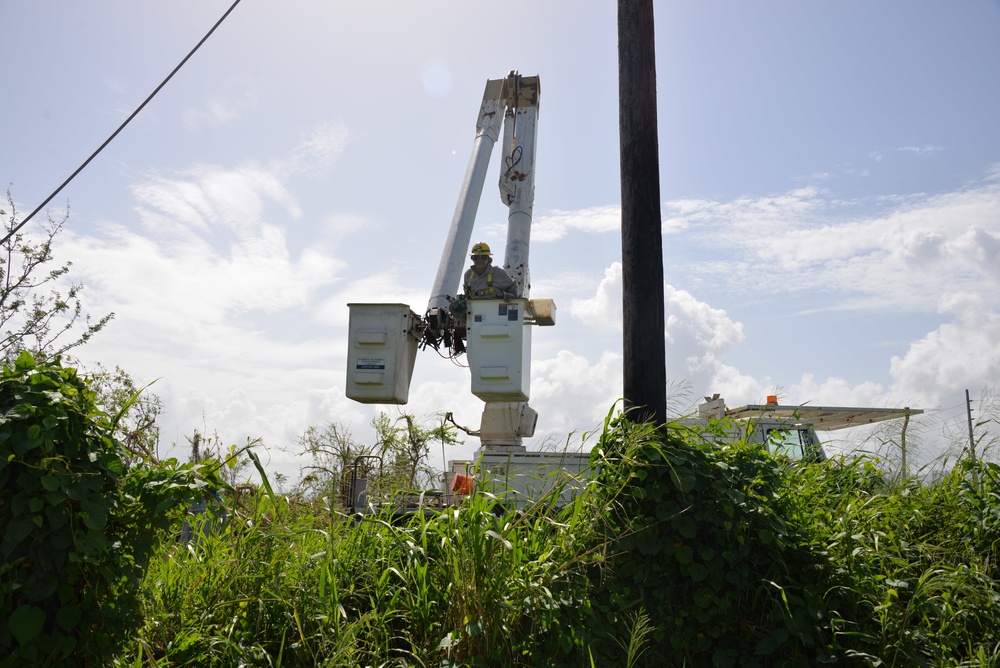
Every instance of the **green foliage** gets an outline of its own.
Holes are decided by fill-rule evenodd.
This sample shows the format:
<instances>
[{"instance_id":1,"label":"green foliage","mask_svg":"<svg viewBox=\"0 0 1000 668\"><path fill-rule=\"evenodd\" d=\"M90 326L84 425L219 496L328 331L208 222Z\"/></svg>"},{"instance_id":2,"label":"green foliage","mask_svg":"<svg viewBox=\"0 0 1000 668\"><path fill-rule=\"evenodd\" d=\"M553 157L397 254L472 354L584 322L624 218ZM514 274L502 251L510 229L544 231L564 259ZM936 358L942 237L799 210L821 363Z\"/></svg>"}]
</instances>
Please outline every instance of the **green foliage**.
<instances>
[{"instance_id":1,"label":"green foliage","mask_svg":"<svg viewBox=\"0 0 1000 668\"><path fill-rule=\"evenodd\" d=\"M167 558L152 562L143 588L145 625L135 648L165 665L231 666L236 665L330 666L421 665L462 666L585 665L584 624L588 607L586 565L599 555L591 550L595 533L565 511L554 513L541 506L525 514L500 513L489 495L473 495L463 506L432 514L415 514L402 524L390 515L366 517L356 523L324 509L301 505L260 492L232 523L232 533L210 536L195 550L172 547ZM122 663L132 663L134 655L121 658Z\"/></svg>"},{"instance_id":2,"label":"green foliage","mask_svg":"<svg viewBox=\"0 0 1000 668\"><path fill-rule=\"evenodd\" d=\"M428 427L421 424L412 415L404 414L392 422L384 412L372 421L379 446L380 454L387 463L384 469L385 478L374 487L388 491L417 489L430 484L434 476L433 469L428 465L429 449L431 441L439 441L442 446L462 443L455 435L455 430L441 418L434 426Z\"/></svg>"},{"instance_id":3,"label":"green foliage","mask_svg":"<svg viewBox=\"0 0 1000 668\"><path fill-rule=\"evenodd\" d=\"M595 633L620 634L622 616L632 610L644 610L656 627L646 659L650 665L815 665L835 661L877 666L998 665L1000 650L993 639L1000 636L1000 553L1000 467L968 460L939 480L895 482L868 459L840 460L793 466L745 444L708 447L698 439L686 442L684 433L661 434L648 427L621 422L605 433L601 447L626 465L601 469L606 482L625 486L619 511L619 555L595 579L597 585ZM610 665L616 655L597 655Z\"/></svg>"},{"instance_id":4,"label":"green foliage","mask_svg":"<svg viewBox=\"0 0 1000 668\"><path fill-rule=\"evenodd\" d=\"M795 526L784 521L787 503L782 494L782 464L763 449L743 444L712 446L702 443L685 443L676 432L662 433L648 426L620 422L605 433L600 448L615 465L601 468L605 483L624 486L617 514L620 535L610 570L595 573L599 616L594 628L615 634L626 616L642 609L655 627L645 659L649 665L799 665L828 658L832 650L823 587L824 560ZM602 642L597 650L610 666L613 656L601 654L612 646Z\"/></svg>"},{"instance_id":5,"label":"green foliage","mask_svg":"<svg viewBox=\"0 0 1000 668\"><path fill-rule=\"evenodd\" d=\"M66 280L71 263L49 268L54 258L52 250L53 241L68 217L68 213L60 222L49 218L39 241L23 232L17 232L0 247L0 362L12 363L22 351L28 351L38 359L54 357L86 342L113 318L113 314L108 314L94 322L83 312L80 294L83 288L82 284L72 284L63 292L53 288ZM0 216L5 216L4 233L10 233L17 225L17 213L11 193L7 191L8 211L0 210ZM66 335L73 335L76 326L83 324L83 331L75 338L66 341Z\"/></svg>"},{"instance_id":6,"label":"green foliage","mask_svg":"<svg viewBox=\"0 0 1000 668\"><path fill-rule=\"evenodd\" d=\"M335 504L342 509L348 505L347 495L352 467L359 461L358 477L372 479L379 468L371 465L376 448L376 444L361 444L356 442L349 429L338 423L330 423L322 427L310 426L299 439L299 445L311 459L311 464L304 468L308 471L300 480L298 492L307 498L314 499L325 497L335 500Z\"/></svg>"},{"instance_id":7,"label":"green foliage","mask_svg":"<svg viewBox=\"0 0 1000 668\"><path fill-rule=\"evenodd\" d=\"M404 491L420 490L433 484L436 473L428 463L431 443L438 442L443 446L460 443L453 428L441 419L429 426L406 413L394 420L384 412L373 418L371 425L375 432L375 444L358 443L347 428L340 424L330 423L321 428L310 426L299 440L299 445L312 457L312 464L305 468L310 472L302 478L298 491L311 500L325 496L336 499L338 507L343 508L349 505L347 495L352 474L357 466L356 476L367 480L369 498L387 498Z\"/></svg>"},{"instance_id":8,"label":"green foliage","mask_svg":"<svg viewBox=\"0 0 1000 668\"><path fill-rule=\"evenodd\" d=\"M233 487L249 482L248 470L254 457L253 448L258 447L263 447L263 441L259 438L252 439L248 437L246 445L238 448L234 443L225 448L221 438L215 432L211 437L207 437L196 429L191 437L185 436L190 448L189 461L193 463L214 464L220 462L219 474L228 486Z\"/></svg>"},{"instance_id":9,"label":"green foliage","mask_svg":"<svg viewBox=\"0 0 1000 668\"><path fill-rule=\"evenodd\" d=\"M399 518L389 513L353 521L324 503L305 504L263 492L232 509L230 531L207 536L196 548L168 544L150 564L141 590L143 626L118 665L281 666L812 666L824 664L886 666L1000 666L1000 632L1000 467L968 461L941 479L897 484L867 460L839 460L797 466L744 444L721 447L620 419L610 421L591 457L597 474L572 482L580 491L568 505L557 505L562 489L523 512L506 512L481 490L457 507ZM18 613L17 628L31 628L30 613Z\"/></svg>"},{"instance_id":10,"label":"green foliage","mask_svg":"<svg viewBox=\"0 0 1000 668\"><path fill-rule=\"evenodd\" d=\"M159 466L124 468L122 445L113 438L115 423L95 404L95 393L73 368L63 368L57 359L38 363L26 352L12 365L5 366L0 377L0 524L4 529L0 545L0 619L10 620L0 626L0 655L9 657L3 665L96 665L114 655L138 623L137 584L181 504L193 499L203 485L220 483L212 471L168 462Z\"/></svg>"},{"instance_id":11,"label":"green foliage","mask_svg":"<svg viewBox=\"0 0 1000 668\"><path fill-rule=\"evenodd\" d=\"M813 544L827 553L830 566L830 607L839 612L835 627L844 653L871 664L927 666L948 665L998 665L1000 658L995 640L1000 634L1000 561L1000 469L994 464L966 460L941 479L889 484L870 461L836 461L822 467L796 469L789 473L788 484L795 492L798 503L791 508L790 520L810 527ZM974 657L993 657L980 663Z\"/></svg>"},{"instance_id":12,"label":"green foliage","mask_svg":"<svg viewBox=\"0 0 1000 668\"><path fill-rule=\"evenodd\" d=\"M148 387L139 387L128 373L118 365L111 372L99 364L96 371L88 374L88 380L97 397L97 401L103 408L104 412L114 417L116 439L126 448L125 464L156 458L159 439L159 430L157 419L163 411L163 403L156 395L148 391Z\"/></svg>"}]
</instances>

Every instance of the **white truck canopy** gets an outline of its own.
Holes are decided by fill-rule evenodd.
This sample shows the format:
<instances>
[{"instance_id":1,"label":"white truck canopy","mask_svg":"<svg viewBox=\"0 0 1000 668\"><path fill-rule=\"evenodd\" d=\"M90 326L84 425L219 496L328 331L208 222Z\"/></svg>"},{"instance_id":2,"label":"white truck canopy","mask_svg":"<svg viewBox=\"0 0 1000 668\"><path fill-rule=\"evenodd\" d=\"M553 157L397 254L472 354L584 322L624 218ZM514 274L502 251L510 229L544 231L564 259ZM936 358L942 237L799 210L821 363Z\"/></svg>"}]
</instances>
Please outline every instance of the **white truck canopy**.
<instances>
[{"instance_id":1,"label":"white truck canopy","mask_svg":"<svg viewBox=\"0 0 1000 668\"><path fill-rule=\"evenodd\" d=\"M751 404L726 410L723 405L714 407L711 400L701 406L701 414L711 413L710 417L731 417L737 419L758 418L769 418L795 420L811 425L816 430L829 431L865 425L924 413L922 409L904 408L833 407L801 405L781 405L776 403L760 404Z\"/></svg>"}]
</instances>

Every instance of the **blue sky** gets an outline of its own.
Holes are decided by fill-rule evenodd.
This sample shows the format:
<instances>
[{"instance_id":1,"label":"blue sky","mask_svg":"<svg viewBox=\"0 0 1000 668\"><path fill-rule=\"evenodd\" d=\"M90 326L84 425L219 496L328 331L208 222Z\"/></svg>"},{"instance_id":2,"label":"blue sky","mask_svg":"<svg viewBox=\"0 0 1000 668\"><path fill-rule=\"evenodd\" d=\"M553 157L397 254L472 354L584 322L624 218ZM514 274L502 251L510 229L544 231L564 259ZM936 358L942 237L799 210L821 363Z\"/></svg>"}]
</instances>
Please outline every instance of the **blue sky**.
<instances>
[{"instance_id":1,"label":"blue sky","mask_svg":"<svg viewBox=\"0 0 1000 668\"><path fill-rule=\"evenodd\" d=\"M272 449L272 467L295 475L295 440L307 426L339 421L364 440L375 409L344 398L347 302L402 302L423 313L470 153L484 83L513 69L542 77L532 254L532 296L555 298L559 323L533 336L532 404L539 412L539 440L595 429L621 392L621 307L615 2L555 0L492 5L462 1L354 3L301 0L283 3L244 2L126 130L49 207L56 217L68 203L72 214L56 249L85 287L86 308L94 315L115 311L113 324L77 354L83 364L121 365L165 400L164 447L199 428L236 444L260 436ZM964 418L964 391L995 385L1000 372L1000 3L996 0L655 3L668 378L687 387L676 408L718 391L734 406L777 393L788 403L922 407L926 447L940 448L948 421ZM216 1L0 0L4 73L0 171L22 213L32 210L123 121L231 5ZM450 409L462 424L477 425L482 404L469 393L468 373L425 351L418 359L408 411L423 417ZM474 237L502 246L506 216L496 191L497 154L483 196ZM468 457L472 442L448 455Z\"/></svg>"}]
</instances>

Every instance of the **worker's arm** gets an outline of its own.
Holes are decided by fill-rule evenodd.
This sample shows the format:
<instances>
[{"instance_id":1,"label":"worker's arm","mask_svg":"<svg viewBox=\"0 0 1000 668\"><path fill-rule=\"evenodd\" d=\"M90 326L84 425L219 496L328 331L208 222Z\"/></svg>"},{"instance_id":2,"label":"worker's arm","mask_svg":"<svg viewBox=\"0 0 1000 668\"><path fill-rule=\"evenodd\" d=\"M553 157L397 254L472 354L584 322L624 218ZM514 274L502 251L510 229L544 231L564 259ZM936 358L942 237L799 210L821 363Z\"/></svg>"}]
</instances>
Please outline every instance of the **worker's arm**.
<instances>
[{"instance_id":1,"label":"worker's arm","mask_svg":"<svg viewBox=\"0 0 1000 668\"><path fill-rule=\"evenodd\" d=\"M505 300L519 297L517 284L501 267L495 267L496 274L494 276L493 285L497 293L497 297Z\"/></svg>"}]
</instances>

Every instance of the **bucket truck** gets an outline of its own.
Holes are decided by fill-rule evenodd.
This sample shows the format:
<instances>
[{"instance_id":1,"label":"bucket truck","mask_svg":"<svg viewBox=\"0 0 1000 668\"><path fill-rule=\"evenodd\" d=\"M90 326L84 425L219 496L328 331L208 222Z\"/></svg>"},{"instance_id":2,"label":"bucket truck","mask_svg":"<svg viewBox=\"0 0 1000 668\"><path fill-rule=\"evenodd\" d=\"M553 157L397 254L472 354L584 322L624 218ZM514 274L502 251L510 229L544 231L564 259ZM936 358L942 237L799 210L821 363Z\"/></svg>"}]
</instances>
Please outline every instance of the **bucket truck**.
<instances>
[{"instance_id":1,"label":"bucket truck","mask_svg":"<svg viewBox=\"0 0 1000 668\"><path fill-rule=\"evenodd\" d=\"M518 504L542 492L555 481L552 474L560 469L576 473L587 465L588 455L527 452L522 439L533 436L538 415L528 404L530 388L531 327L555 325L556 306L551 299L530 299L529 249L534 190L535 141L539 109L540 83L538 76L522 76L513 70L505 79L488 80L478 115L472 152L425 313L421 317L404 304L350 304L346 396L361 403L407 404L410 381L418 348L431 347L451 358L466 354L471 375L471 392L485 402L479 429L465 431L480 438L481 447L476 451L475 483L496 493L514 495ZM477 211L493 146L501 143L500 198L509 210L503 268L515 282L518 299L466 299L461 288ZM466 473L456 471L467 463L453 463L451 477L466 480Z\"/></svg>"}]
</instances>

